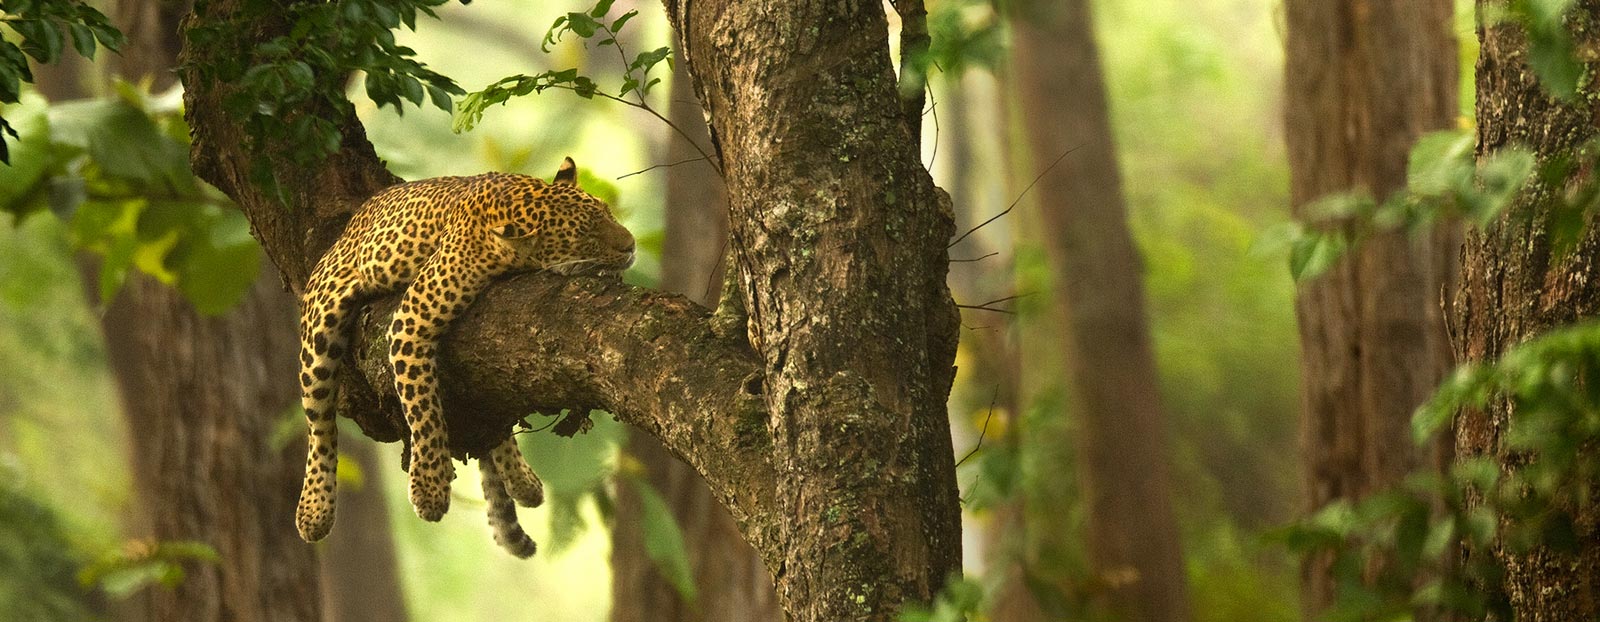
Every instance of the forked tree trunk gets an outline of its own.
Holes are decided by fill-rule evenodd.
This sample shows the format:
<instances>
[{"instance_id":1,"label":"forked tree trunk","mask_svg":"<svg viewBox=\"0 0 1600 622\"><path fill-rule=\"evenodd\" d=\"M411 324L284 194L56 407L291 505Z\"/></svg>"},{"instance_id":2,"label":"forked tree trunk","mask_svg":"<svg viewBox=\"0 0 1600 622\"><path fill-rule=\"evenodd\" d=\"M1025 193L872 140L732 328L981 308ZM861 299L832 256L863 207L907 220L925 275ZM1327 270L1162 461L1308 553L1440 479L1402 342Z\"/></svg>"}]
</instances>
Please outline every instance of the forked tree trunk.
<instances>
[{"instance_id":1,"label":"forked tree trunk","mask_svg":"<svg viewBox=\"0 0 1600 622\"><path fill-rule=\"evenodd\" d=\"M1102 601L1116 619L1155 622L1179 622L1191 616L1177 522L1172 509L1165 422L1142 287L1141 262L1129 231L1103 79L1087 0L1057 2L1033 2L1019 7L1021 19L1014 19L1016 84L1028 127L1030 153L1038 170L1070 151L1059 168L1043 177L1036 190L1056 274L1055 282L1065 323L1063 347L1071 376L1079 469L1088 521L1088 548L1096 585L1103 586Z\"/></svg>"},{"instance_id":2,"label":"forked tree trunk","mask_svg":"<svg viewBox=\"0 0 1600 622\"><path fill-rule=\"evenodd\" d=\"M684 536L697 593L695 603L686 602L646 553L638 497L628 485L619 486L612 556L613 582L612 622L771 621L782 618L769 574L754 550L745 542L733 520L693 468L679 460L646 433L629 428L628 450L643 465L647 482L664 496ZM681 293L703 306L715 306L721 289L728 228L724 186L712 163L692 162L672 167L667 177L665 236L662 255L661 289ZM684 65L675 65L671 87L670 118L708 153L712 151L704 120ZM668 163L683 162L699 156L685 138L671 133L664 159Z\"/></svg>"},{"instance_id":3,"label":"forked tree trunk","mask_svg":"<svg viewBox=\"0 0 1600 622\"><path fill-rule=\"evenodd\" d=\"M1554 256L1551 235L1545 224L1551 206L1549 197L1565 190L1535 181L1518 196L1505 215L1488 229L1468 234L1462 273L1462 288L1453 314L1460 329L1459 354L1470 361L1490 361L1538 333L1600 315L1600 227L1592 219L1569 256ZM1521 146L1532 150L1541 160L1573 153L1600 134L1600 92L1590 80L1569 104L1550 98L1527 64L1528 46L1518 27L1507 23L1478 29L1482 45L1478 61L1477 86L1478 155L1482 156L1502 148ZM1576 554L1564 554L1540 547L1522 556L1501 550L1468 551L1468 555L1498 555L1509 569L1503 584L1517 619L1537 622L1600 619L1600 519L1592 504L1576 516ZM1488 411L1468 413L1457 421L1457 451L1462 457L1491 456L1509 468L1514 468L1522 459L1502 445L1500 437L1510 415L1506 400L1493 400ZM1569 17L1578 50L1593 50L1600 42L1600 1L1580 0ZM1582 169L1568 183L1594 183L1595 170Z\"/></svg>"},{"instance_id":4,"label":"forked tree trunk","mask_svg":"<svg viewBox=\"0 0 1600 622\"><path fill-rule=\"evenodd\" d=\"M667 12L681 39L679 61L689 65L708 110L729 187L733 261L748 316L747 331L734 316L714 319L681 299L600 279L537 274L514 277L488 289L453 326L441 345L442 394L452 453L480 451L528 412L605 410L655 436L702 475L776 578L779 599L791 621L894 620L909 602L930 601L960 565L959 510L946 408L959 321L944 281L952 225L948 198L935 189L918 159L908 120L902 117L880 2L765 1L669 3ZM314 167L277 156L300 148L272 135L250 138L224 101L241 86L207 72L291 28L288 12L258 3L248 28L229 27L228 37L189 37L185 53L186 109L195 132L194 168L239 203L275 264L299 287L353 209L394 178L377 161L359 123L332 108L309 110L339 125L341 148ZM370 387L392 386L383 335L393 296L374 301L351 349L357 375ZM350 413L375 438L396 439L405 428L394 404L348 383ZM212 0L198 6L190 26L229 24L241 8L237 0ZM259 161L271 169L283 190L280 201L249 181Z\"/></svg>"},{"instance_id":5,"label":"forked tree trunk","mask_svg":"<svg viewBox=\"0 0 1600 622\"><path fill-rule=\"evenodd\" d=\"M1400 232L1376 234L1324 274L1302 285L1296 304L1301 336L1303 409L1301 431L1306 505L1311 510L1340 499L1353 500L1396 485L1429 457L1411 441L1410 415L1432 392L1451 365L1441 309L1452 282L1460 235L1448 225L1415 240ZM1388 0L1356 4L1335 0L1291 0L1288 4L1287 121L1294 213L1303 220L1317 218L1308 207L1322 195L1362 191L1380 199L1405 187L1409 148L1423 133L1450 127L1457 113L1457 61L1450 0ZM1316 619L1331 602L1333 582L1327 556L1305 559L1302 568L1302 606L1307 619ZM1314 223L1318 226L1341 227L1345 223Z\"/></svg>"}]
</instances>

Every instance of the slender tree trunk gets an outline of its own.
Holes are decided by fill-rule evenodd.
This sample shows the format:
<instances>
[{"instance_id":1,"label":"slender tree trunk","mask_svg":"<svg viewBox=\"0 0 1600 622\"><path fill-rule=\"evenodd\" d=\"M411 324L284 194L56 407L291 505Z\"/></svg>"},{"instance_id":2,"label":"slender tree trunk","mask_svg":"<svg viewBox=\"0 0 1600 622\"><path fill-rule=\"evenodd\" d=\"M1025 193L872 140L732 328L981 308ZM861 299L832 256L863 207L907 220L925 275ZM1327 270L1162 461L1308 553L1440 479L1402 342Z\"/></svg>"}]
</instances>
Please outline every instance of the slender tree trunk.
<instances>
[{"instance_id":1,"label":"slender tree trunk","mask_svg":"<svg viewBox=\"0 0 1600 622\"><path fill-rule=\"evenodd\" d=\"M684 535L698 595L694 603L685 602L645 553L639 498L628 485L619 487L612 553L613 585L612 622L747 620L753 622L782 618L768 572L756 552L743 539L736 524L694 469L672 455L654 438L630 427L628 449L644 466L646 481L666 498ZM728 227L723 183L712 163L694 162L673 167L667 179L665 236L662 257L662 289L682 293L703 306L714 305L721 288ZM671 119L709 153L713 149L685 66L676 64L671 85ZM669 163L697 157L698 152L682 137L672 133L664 158Z\"/></svg>"},{"instance_id":2,"label":"slender tree trunk","mask_svg":"<svg viewBox=\"0 0 1600 622\"><path fill-rule=\"evenodd\" d=\"M1555 257L1546 224L1553 197L1566 190L1535 179L1492 227L1468 235L1463 261L1462 288L1453 314L1460 329L1459 354L1470 361L1491 361L1538 333L1600 315L1600 228L1592 219L1570 256ZM1528 46L1518 26L1508 23L1486 27L1479 24L1481 46L1477 75L1478 156L1516 145L1530 149L1543 161L1576 153L1600 133L1600 98L1592 80L1581 87L1571 104L1547 96L1527 63ZM1577 553L1568 555L1540 547L1524 555L1501 550L1468 550L1467 555L1498 555L1507 565L1504 585L1517 619L1537 622L1600 619L1600 519L1592 504L1577 515ZM1510 470L1523 460L1501 444L1500 434L1507 426L1510 404L1496 399L1485 412L1468 412L1457 421L1457 452L1463 457L1493 456ZM1600 1L1580 0L1567 21L1578 50L1591 50L1600 44ZM1568 183L1594 183L1594 170L1582 169ZM1587 71L1596 71L1591 59Z\"/></svg>"},{"instance_id":3,"label":"slender tree trunk","mask_svg":"<svg viewBox=\"0 0 1600 622\"><path fill-rule=\"evenodd\" d=\"M388 475L380 467L376 445L369 439L346 436L339 444L340 458L358 466L362 475L362 485L342 484L339 490L338 511L340 529L335 529L318 548L324 605L322 622L401 622L409 618L398 572L394 541L383 480Z\"/></svg>"},{"instance_id":4,"label":"slender tree trunk","mask_svg":"<svg viewBox=\"0 0 1600 622\"><path fill-rule=\"evenodd\" d=\"M1411 442L1410 415L1431 393L1451 365L1440 309L1451 283L1458 234L1447 227L1414 241L1401 232L1375 235L1327 272L1303 286L1296 303L1301 335L1304 412L1301 427L1306 503L1312 510L1338 499L1353 500L1399 483L1407 473L1427 462L1427 455ZM1362 191L1380 199L1405 187L1409 148L1425 132L1450 127L1457 112L1457 61L1450 0L1387 0L1360 4L1331 0L1292 0L1288 3L1287 116L1294 210L1301 219L1317 218L1308 206L1325 194ZM1302 605L1307 619L1314 618L1331 603L1333 582L1328 557L1312 557L1302 567Z\"/></svg>"},{"instance_id":5,"label":"slender tree trunk","mask_svg":"<svg viewBox=\"0 0 1600 622\"><path fill-rule=\"evenodd\" d=\"M1022 109L1033 124L1028 130L1033 161L1040 169L1073 150L1036 188L1057 274L1056 285L1066 323L1064 343L1078 417L1080 475L1087 509L1090 560L1109 607L1118 619L1169 622L1188 620L1191 614L1177 522L1172 510L1165 424L1142 287L1141 262L1129 232L1105 90L1087 0L1035 2L1020 8L1024 17L1014 20L1016 81Z\"/></svg>"}]
</instances>

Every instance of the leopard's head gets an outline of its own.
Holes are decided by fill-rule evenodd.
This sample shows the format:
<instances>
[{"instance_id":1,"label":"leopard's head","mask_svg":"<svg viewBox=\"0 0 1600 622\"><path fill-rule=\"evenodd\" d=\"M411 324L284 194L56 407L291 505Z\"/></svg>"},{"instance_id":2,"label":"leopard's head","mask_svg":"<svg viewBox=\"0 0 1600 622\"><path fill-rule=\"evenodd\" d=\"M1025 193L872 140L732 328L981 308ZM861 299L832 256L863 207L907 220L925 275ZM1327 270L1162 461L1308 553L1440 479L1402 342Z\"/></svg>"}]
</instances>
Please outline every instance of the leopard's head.
<instances>
[{"instance_id":1,"label":"leopard's head","mask_svg":"<svg viewBox=\"0 0 1600 622\"><path fill-rule=\"evenodd\" d=\"M564 274L619 272L633 263L636 244L631 233L616 220L607 204L577 187L577 169L571 158L565 158L552 183L535 180L527 189L521 189L501 218L489 223L491 232L500 237L517 252L519 264L528 269L546 269Z\"/></svg>"}]
</instances>

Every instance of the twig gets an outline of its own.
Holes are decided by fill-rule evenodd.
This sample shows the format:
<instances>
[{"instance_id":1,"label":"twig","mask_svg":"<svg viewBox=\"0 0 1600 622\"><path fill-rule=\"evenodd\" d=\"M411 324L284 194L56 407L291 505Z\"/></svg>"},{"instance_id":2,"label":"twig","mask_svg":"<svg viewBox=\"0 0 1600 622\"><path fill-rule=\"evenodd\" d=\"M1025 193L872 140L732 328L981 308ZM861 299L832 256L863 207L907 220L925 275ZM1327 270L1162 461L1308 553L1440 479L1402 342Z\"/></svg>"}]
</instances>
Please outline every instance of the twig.
<instances>
[{"instance_id":1,"label":"twig","mask_svg":"<svg viewBox=\"0 0 1600 622\"><path fill-rule=\"evenodd\" d=\"M981 305L969 305L957 304L957 308L966 309L981 310L1005 314L1008 315L1015 315L1016 312L1008 309L994 308Z\"/></svg>"},{"instance_id":2,"label":"twig","mask_svg":"<svg viewBox=\"0 0 1600 622\"><path fill-rule=\"evenodd\" d=\"M947 249L952 247L959 243L976 231L1011 212L1034 186L1047 174L1069 155L1081 147L1073 147L1062 154L1049 166L1037 176L1030 183L1006 209L965 232L947 245Z\"/></svg>"},{"instance_id":3,"label":"twig","mask_svg":"<svg viewBox=\"0 0 1600 622\"><path fill-rule=\"evenodd\" d=\"M975 262L983 260L1000 254L997 250L976 258L972 258L950 259L949 262L952 263Z\"/></svg>"},{"instance_id":4,"label":"twig","mask_svg":"<svg viewBox=\"0 0 1600 622\"><path fill-rule=\"evenodd\" d=\"M999 391L999 387L997 384L982 427L980 431L980 435L974 447L954 465L959 468L965 461L971 457L981 449L982 443L986 435L989 423L992 418Z\"/></svg>"},{"instance_id":5,"label":"twig","mask_svg":"<svg viewBox=\"0 0 1600 622\"><path fill-rule=\"evenodd\" d=\"M644 173L659 168L668 168L677 166L683 164L701 161L706 161L706 157L700 156L681 160L669 163L653 165L643 169L625 174L617 177L618 180Z\"/></svg>"}]
</instances>

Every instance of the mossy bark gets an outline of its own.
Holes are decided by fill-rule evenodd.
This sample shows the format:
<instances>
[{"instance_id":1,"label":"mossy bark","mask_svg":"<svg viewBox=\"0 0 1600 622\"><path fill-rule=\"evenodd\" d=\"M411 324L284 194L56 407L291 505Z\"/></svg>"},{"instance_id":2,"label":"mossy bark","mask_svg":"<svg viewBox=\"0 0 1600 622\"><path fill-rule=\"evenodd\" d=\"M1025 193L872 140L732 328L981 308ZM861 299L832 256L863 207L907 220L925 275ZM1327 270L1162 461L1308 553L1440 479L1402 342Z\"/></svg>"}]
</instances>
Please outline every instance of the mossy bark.
<instances>
[{"instance_id":1,"label":"mossy bark","mask_svg":"<svg viewBox=\"0 0 1600 622\"><path fill-rule=\"evenodd\" d=\"M1463 259L1462 288L1454 309L1455 325L1459 327L1458 355L1468 361L1490 361L1541 332L1600 315L1600 228L1592 219L1570 254L1556 255L1547 221L1553 198L1567 188L1534 180L1495 224L1468 236ZM1542 161L1575 152L1600 135L1600 92L1594 83L1597 67L1592 54L1600 42L1600 1L1580 0L1569 15L1568 24L1579 50L1588 50L1587 79L1572 102L1549 97L1528 64L1528 45L1520 29L1512 23L1478 27L1481 46L1477 75L1478 155L1509 147L1529 148ZM1600 518L1591 506L1577 516L1578 551L1571 554L1540 548L1523 555L1499 549L1467 551L1467 555L1497 555L1508 568L1503 585L1518 619L1538 622L1600 619ZM1457 422L1457 451L1462 457L1493 456L1510 470L1520 459L1500 442L1513 414L1508 403L1499 400L1486 411L1465 413ZM1584 168L1560 184L1594 183L1594 170ZM1480 12L1489 2L1480 0Z\"/></svg>"}]
</instances>

